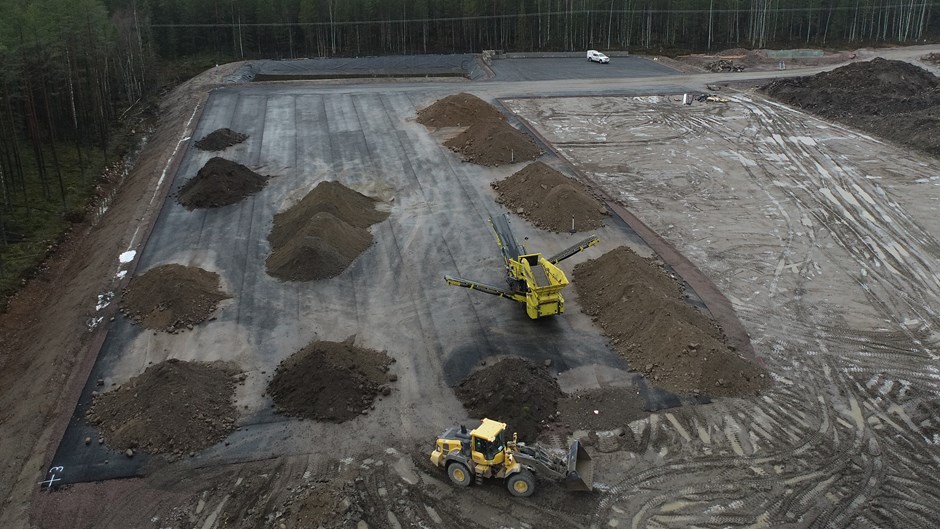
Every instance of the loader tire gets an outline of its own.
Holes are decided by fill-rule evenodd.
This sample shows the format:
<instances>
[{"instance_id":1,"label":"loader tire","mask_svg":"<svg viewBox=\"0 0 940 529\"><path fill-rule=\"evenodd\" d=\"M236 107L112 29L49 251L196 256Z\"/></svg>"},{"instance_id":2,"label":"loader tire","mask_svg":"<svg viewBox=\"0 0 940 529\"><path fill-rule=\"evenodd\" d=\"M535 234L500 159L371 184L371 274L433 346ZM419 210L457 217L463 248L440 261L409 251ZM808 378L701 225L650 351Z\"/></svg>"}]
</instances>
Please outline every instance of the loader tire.
<instances>
[{"instance_id":1,"label":"loader tire","mask_svg":"<svg viewBox=\"0 0 940 529\"><path fill-rule=\"evenodd\" d=\"M526 469L524 469L519 472L512 475L507 479L507 488L512 495L518 497L529 497L535 492L535 477L533 473Z\"/></svg>"},{"instance_id":2,"label":"loader tire","mask_svg":"<svg viewBox=\"0 0 940 529\"><path fill-rule=\"evenodd\" d=\"M453 462L448 466L447 471L450 480L456 485L462 487L466 487L470 485L472 480L472 475L464 464L457 462Z\"/></svg>"}]
</instances>

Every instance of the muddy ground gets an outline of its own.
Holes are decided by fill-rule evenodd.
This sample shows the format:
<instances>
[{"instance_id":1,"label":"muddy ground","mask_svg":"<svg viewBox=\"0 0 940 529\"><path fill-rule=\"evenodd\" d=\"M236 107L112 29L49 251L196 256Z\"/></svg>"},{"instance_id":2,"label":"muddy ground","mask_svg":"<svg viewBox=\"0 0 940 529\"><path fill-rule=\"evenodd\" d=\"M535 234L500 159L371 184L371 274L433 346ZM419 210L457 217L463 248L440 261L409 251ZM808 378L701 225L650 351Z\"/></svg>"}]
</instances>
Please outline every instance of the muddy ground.
<instances>
[{"instance_id":1,"label":"muddy ground","mask_svg":"<svg viewBox=\"0 0 940 529\"><path fill-rule=\"evenodd\" d=\"M426 462L427 439L415 440L414 447L389 447L386 432L408 429L409 412L347 438L370 446L345 460L327 456L311 441L311 454L285 455L257 463L220 465L191 469L178 465L156 470L146 478L79 485L39 498L30 523L26 511L47 451L27 449L54 440L37 419L69 414L53 407L58 398L48 388L64 379L87 334L84 308L111 279L115 258L135 236L130 220L146 211L147 193L110 212L110 238L81 241L113 252L100 257L100 275L83 259L71 268L53 268L15 305L16 326L4 317L2 382L31 407L3 405L3 451L15 464L3 469L1 525L125 527L158 523L170 527L301 525L329 510L329 523L376 527L468 525L564 527L792 524L796 520L835 525L931 527L935 525L931 422L924 417L938 388L922 367L929 361L932 314L926 310L940 299L927 279L937 258L930 234L937 232L929 199L931 159L871 141L848 130L742 97L718 111L693 107L694 121L657 98L591 100L584 110L571 101L548 100L551 116L536 106L514 105L583 170L701 265L732 298L776 380L775 387L759 399L721 399L713 404L664 410L596 435L599 494L574 497L544 483L536 497L507 504L507 494L499 482L457 491ZM595 127L597 108L612 111L603 132L638 131L648 135L643 146L584 144L565 136L560 121L584 118L583 128ZM170 158L191 109L177 92L165 130L163 156ZM84 296L62 296L63 288L85 284ZM53 294L58 298L47 310L37 310ZM778 145L759 142L780 133ZM438 395L431 384L419 398ZM348 447L332 446L328 451L349 454ZM697 167L695 172L674 172L675 167ZM817 131L836 131L807 141ZM676 149L674 141L686 141L686 149Z\"/></svg>"}]
</instances>

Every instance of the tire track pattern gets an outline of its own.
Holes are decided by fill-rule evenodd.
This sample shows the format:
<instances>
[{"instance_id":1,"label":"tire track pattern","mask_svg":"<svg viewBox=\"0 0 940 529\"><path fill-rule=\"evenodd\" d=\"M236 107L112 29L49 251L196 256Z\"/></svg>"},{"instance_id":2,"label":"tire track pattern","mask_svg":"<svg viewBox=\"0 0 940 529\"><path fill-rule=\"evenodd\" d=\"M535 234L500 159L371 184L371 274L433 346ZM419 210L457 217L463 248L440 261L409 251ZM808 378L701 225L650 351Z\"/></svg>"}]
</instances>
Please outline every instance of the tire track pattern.
<instances>
[{"instance_id":1,"label":"tire track pattern","mask_svg":"<svg viewBox=\"0 0 940 529\"><path fill-rule=\"evenodd\" d=\"M940 232L915 201L940 164L765 100L739 95L728 105L684 107L663 98L560 100L515 100L506 105L528 119L576 165L684 253L727 293L776 381L774 387L762 396L658 413L629 425L635 453L602 455L597 478L603 493L592 527L934 527L940 524L936 510L940 489L933 477L940 468L940 431L937 418L940 371L936 369L940 297L940 244L932 234Z\"/></svg>"}]
</instances>

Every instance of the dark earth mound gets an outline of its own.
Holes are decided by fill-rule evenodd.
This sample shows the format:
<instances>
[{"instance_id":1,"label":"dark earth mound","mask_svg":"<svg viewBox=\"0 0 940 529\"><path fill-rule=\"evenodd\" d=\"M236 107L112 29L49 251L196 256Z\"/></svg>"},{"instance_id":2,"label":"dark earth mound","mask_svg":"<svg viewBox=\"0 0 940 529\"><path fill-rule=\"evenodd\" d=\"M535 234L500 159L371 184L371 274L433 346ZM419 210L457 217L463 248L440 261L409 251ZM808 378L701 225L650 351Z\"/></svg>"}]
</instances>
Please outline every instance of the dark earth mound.
<instances>
[{"instance_id":1,"label":"dark earth mound","mask_svg":"<svg viewBox=\"0 0 940 529\"><path fill-rule=\"evenodd\" d=\"M135 323L140 324L149 329L162 330L168 332L176 332L187 329L206 320L215 310L219 302L231 297L220 289L220 280L218 274L195 267L189 267L177 264L169 264L154 268L139 276L133 278L123 293L121 301L121 311Z\"/></svg>"},{"instance_id":2,"label":"dark earth mound","mask_svg":"<svg viewBox=\"0 0 940 529\"><path fill-rule=\"evenodd\" d=\"M496 119L487 119L473 124L464 131L443 144L451 149L462 155L465 161L486 166L496 166L535 160L541 155L541 151L529 136L504 121Z\"/></svg>"},{"instance_id":3,"label":"dark earth mound","mask_svg":"<svg viewBox=\"0 0 940 529\"><path fill-rule=\"evenodd\" d=\"M240 133L227 128L221 128L212 132L194 143L195 147L201 150L208 151L220 151L244 141L249 137L246 134Z\"/></svg>"},{"instance_id":4,"label":"dark earth mound","mask_svg":"<svg viewBox=\"0 0 940 529\"><path fill-rule=\"evenodd\" d=\"M332 422L344 422L366 413L378 395L387 395L391 389L388 384L398 378L388 373L389 365L394 361L384 353L355 346L351 339L341 343L324 341L313 342L281 362L268 386L268 392L280 410L287 415Z\"/></svg>"},{"instance_id":5,"label":"dark earth mound","mask_svg":"<svg viewBox=\"0 0 940 529\"><path fill-rule=\"evenodd\" d=\"M373 237L367 228L387 218L389 213L375 210L376 201L348 188L337 182L321 182L297 204L275 216L273 228L268 237L273 251L265 263L270 276L289 281L305 281L328 278L338 275L372 244Z\"/></svg>"},{"instance_id":6,"label":"dark earth mound","mask_svg":"<svg viewBox=\"0 0 940 529\"><path fill-rule=\"evenodd\" d=\"M233 204L260 191L265 187L268 177L260 175L241 164L218 157L213 157L198 171L197 175L185 183L178 192L178 202L188 209L221 207Z\"/></svg>"},{"instance_id":7,"label":"dark earth mound","mask_svg":"<svg viewBox=\"0 0 940 529\"><path fill-rule=\"evenodd\" d=\"M647 412L643 410L644 403L633 387L610 387L583 391L569 395L558 401L558 414L557 421L569 429L600 430L612 430L618 428L624 428L631 422L646 416Z\"/></svg>"},{"instance_id":8,"label":"dark earth mound","mask_svg":"<svg viewBox=\"0 0 940 529\"><path fill-rule=\"evenodd\" d=\"M766 379L765 370L745 359L725 343L723 333L713 320L683 300L679 284L660 267L625 247L619 247L596 259L577 265L574 270L574 280L582 310L598 324L620 354L625 357L633 369L643 373L652 384L680 394L723 396L752 395L764 386Z\"/></svg>"},{"instance_id":9,"label":"dark earth mound","mask_svg":"<svg viewBox=\"0 0 940 529\"><path fill-rule=\"evenodd\" d=\"M476 96L466 93L460 93L443 98L417 112L417 122L429 127L467 127L480 121L489 119L504 120L504 116L495 108Z\"/></svg>"},{"instance_id":10,"label":"dark earth mound","mask_svg":"<svg viewBox=\"0 0 940 529\"><path fill-rule=\"evenodd\" d=\"M558 399L564 396L557 383L550 373L544 368L519 358L507 358L477 371L470 375L455 388L456 395L468 410L472 417L478 419L487 418L507 423L507 431L518 433L519 441L534 442L538 435L544 422L551 420L556 411Z\"/></svg>"},{"instance_id":11,"label":"dark earth mound","mask_svg":"<svg viewBox=\"0 0 940 529\"><path fill-rule=\"evenodd\" d=\"M825 118L840 122L905 145L910 146L936 156L940 156L940 79L924 69L906 62L876 58L869 62L856 62L831 71L812 76L777 80L762 88L768 95L785 103Z\"/></svg>"},{"instance_id":12,"label":"dark earth mound","mask_svg":"<svg viewBox=\"0 0 940 529\"><path fill-rule=\"evenodd\" d=\"M95 396L87 417L89 422L98 427L106 444L111 448L138 450L153 454L167 454L177 457L201 450L222 440L234 430L238 416L234 402L235 386L243 377L237 370L221 363L206 364L171 359L149 367L141 374L109 392Z\"/></svg>"},{"instance_id":13,"label":"dark earth mound","mask_svg":"<svg viewBox=\"0 0 940 529\"><path fill-rule=\"evenodd\" d=\"M498 193L497 201L541 228L557 232L571 231L573 218L575 231L585 231L597 228L603 225L607 210L579 184L542 162L534 162L505 179L491 184Z\"/></svg>"}]
</instances>

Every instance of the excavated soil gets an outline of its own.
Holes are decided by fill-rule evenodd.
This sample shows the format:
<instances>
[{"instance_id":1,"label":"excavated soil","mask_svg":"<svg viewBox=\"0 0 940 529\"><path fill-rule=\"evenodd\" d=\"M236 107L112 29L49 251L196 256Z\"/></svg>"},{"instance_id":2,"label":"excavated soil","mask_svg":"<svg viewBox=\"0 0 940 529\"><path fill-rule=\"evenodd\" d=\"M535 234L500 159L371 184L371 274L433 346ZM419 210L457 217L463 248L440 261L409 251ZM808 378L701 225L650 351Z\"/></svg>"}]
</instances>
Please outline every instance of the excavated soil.
<instances>
[{"instance_id":1,"label":"excavated soil","mask_svg":"<svg viewBox=\"0 0 940 529\"><path fill-rule=\"evenodd\" d=\"M121 311L134 322L150 329L174 332L189 329L209 318L220 301L232 297L220 289L220 279L218 274L195 267L189 267L177 264L169 264L154 268L139 276L133 278L123 293L121 301Z\"/></svg>"},{"instance_id":2,"label":"excavated soil","mask_svg":"<svg viewBox=\"0 0 940 529\"><path fill-rule=\"evenodd\" d=\"M505 179L491 184L498 193L497 201L533 223L538 227L557 232L570 231L574 225L574 231L586 231L602 226L607 212L603 205L595 199L579 184L542 162L534 162Z\"/></svg>"},{"instance_id":3,"label":"excavated soil","mask_svg":"<svg viewBox=\"0 0 940 529\"><path fill-rule=\"evenodd\" d=\"M484 120L492 119L499 120L505 120L505 118L497 109L476 96L466 93L461 93L448 96L417 112L417 122L426 126L435 128L446 127L467 127Z\"/></svg>"},{"instance_id":4,"label":"excavated soil","mask_svg":"<svg viewBox=\"0 0 940 529\"><path fill-rule=\"evenodd\" d=\"M661 268L649 260L642 258L626 247L619 247L596 259L577 265L574 270L574 280L582 310L598 324L620 354L625 357L633 369L644 374L652 384L676 393L718 396L752 395L763 387L766 380L765 370L745 359L724 342L723 333L713 320L682 300L680 285Z\"/></svg>"},{"instance_id":5,"label":"excavated soil","mask_svg":"<svg viewBox=\"0 0 940 529\"><path fill-rule=\"evenodd\" d=\"M189 209L222 207L236 203L247 197L257 193L265 187L268 177L258 174L241 164L218 157L213 157L198 171L197 175L185 183L178 192L178 200L180 204Z\"/></svg>"},{"instance_id":6,"label":"excavated soil","mask_svg":"<svg viewBox=\"0 0 940 529\"><path fill-rule=\"evenodd\" d=\"M105 443L112 448L158 454L169 454L177 457L201 450L222 440L234 430L238 416L234 402L235 384L243 379L238 370L226 365L188 362L172 359L155 365L113 390L96 396L87 415L88 421L99 428Z\"/></svg>"},{"instance_id":7,"label":"excavated soil","mask_svg":"<svg viewBox=\"0 0 940 529\"><path fill-rule=\"evenodd\" d=\"M629 423L646 416L647 412L643 411L644 401L638 396L636 388L618 387L587 390L568 395L558 402L558 412L556 421L569 430L579 429L604 431L619 428L624 428Z\"/></svg>"},{"instance_id":8,"label":"excavated soil","mask_svg":"<svg viewBox=\"0 0 940 529\"><path fill-rule=\"evenodd\" d=\"M334 277L344 270L372 244L372 235L368 229L371 225L383 221L389 213L375 210L375 200L350 189L337 182L321 182L296 205L275 216L273 228L268 237L273 250L266 262L268 274L279 279L291 281L306 281Z\"/></svg>"},{"instance_id":9,"label":"excavated soil","mask_svg":"<svg viewBox=\"0 0 940 529\"><path fill-rule=\"evenodd\" d=\"M520 441L534 442L544 423L553 420L557 407L557 401L564 396L557 383L548 370L523 359L515 358L507 358L477 371L469 376L455 388L456 395L468 410L472 417L477 419L488 418L507 423L509 431L518 433Z\"/></svg>"},{"instance_id":10,"label":"excavated soil","mask_svg":"<svg viewBox=\"0 0 940 529\"><path fill-rule=\"evenodd\" d=\"M351 339L341 343L324 341L313 342L280 363L268 387L268 391L281 412L291 416L334 422L343 422L367 413L378 396L388 395L391 391L389 383L397 380L397 376L389 373L389 365L395 361L384 353L355 346Z\"/></svg>"},{"instance_id":11,"label":"excavated soil","mask_svg":"<svg viewBox=\"0 0 940 529\"><path fill-rule=\"evenodd\" d=\"M924 69L906 62L876 58L869 62L859 62L813 76L778 80L762 87L767 94L787 104L831 120L837 121L940 157L940 79Z\"/></svg>"},{"instance_id":12,"label":"excavated soil","mask_svg":"<svg viewBox=\"0 0 940 529\"><path fill-rule=\"evenodd\" d=\"M500 119L486 119L474 123L464 131L443 144L451 149L462 155L465 161L486 166L496 166L534 160L541 155L540 149L529 136Z\"/></svg>"},{"instance_id":13,"label":"excavated soil","mask_svg":"<svg viewBox=\"0 0 940 529\"><path fill-rule=\"evenodd\" d=\"M248 138L248 135L231 130L227 128L220 128L210 133L194 143L195 147L201 150L208 151L220 151L244 141Z\"/></svg>"}]
</instances>

